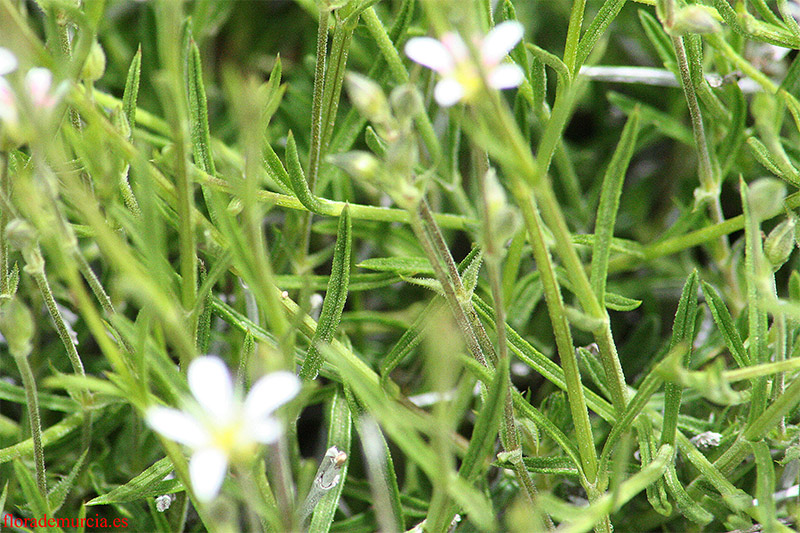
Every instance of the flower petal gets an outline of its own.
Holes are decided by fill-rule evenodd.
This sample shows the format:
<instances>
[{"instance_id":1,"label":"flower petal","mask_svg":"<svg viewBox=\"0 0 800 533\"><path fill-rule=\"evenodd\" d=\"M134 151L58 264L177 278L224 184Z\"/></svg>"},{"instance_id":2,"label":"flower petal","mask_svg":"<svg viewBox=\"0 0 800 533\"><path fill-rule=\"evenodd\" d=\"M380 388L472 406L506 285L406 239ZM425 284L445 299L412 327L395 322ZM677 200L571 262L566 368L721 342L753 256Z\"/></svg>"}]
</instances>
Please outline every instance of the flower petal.
<instances>
[{"instance_id":1,"label":"flower petal","mask_svg":"<svg viewBox=\"0 0 800 533\"><path fill-rule=\"evenodd\" d=\"M264 444L271 444L277 441L283 432L283 426L279 421L271 417L266 417L257 421L251 421L246 429L251 439Z\"/></svg>"},{"instance_id":2,"label":"flower petal","mask_svg":"<svg viewBox=\"0 0 800 533\"><path fill-rule=\"evenodd\" d=\"M16 56L8 49L0 46L0 76L7 74L14 71L17 68L18 64Z\"/></svg>"},{"instance_id":3,"label":"flower petal","mask_svg":"<svg viewBox=\"0 0 800 533\"><path fill-rule=\"evenodd\" d=\"M245 421L250 424L261 423L262 419L266 418L279 407L289 401L297 395L301 387L300 380L293 373L286 371L279 371L267 375L261 378L254 384L246 398L244 409Z\"/></svg>"},{"instance_id":4,"label":"flower petal","mask_svg":"<svg viewBox=\"0 0 800 533\"><path fill-rule=\"evenodd\" d=\"M200 406L218 422L229 422L233 415L234 403L233 383L226 365L220 358L212 356L202 356L193 360L188 369L187 376L190 389Z\"/></svg>"},{"instance_id":5,"label":"flower petal","mask_svg":"<svg viewBox=\"0 0 800 533\"><path fill-rule=\"evenodd\" d=\"M405 46L405 54L412 60L439 73L449 73L454 67L454 59L449 50L439 41L430 37L416 37L409 40Z\"/></svg>"},{"instance_id":6,"label":"flower petal","mask_svg":"<svg viewBox=\"0 0 800 533\"><path fill-rule=\"evenodd\" d=\"M51 107L55 104L55 100L50 93L53 77L51 71L45 68L37 67L29 70L25 77L25 85L30 95L31 103L37 107L47 108Z\"/></svg>"},{"instance_id":7,"label":"flower petal","mask_svg":"<svg viewBox=\"0 0 800 533\"><path fill-rule=\"evenodd\" d=\"M455 104L463 98L465 93L463 86L457 81L451 78L446 78L439 81L435 87L434 92L434 96L438 104L443 107L449 107Z\"/></svg>"},{"instance_id":8,"label":"flower petal","mask_svg":"<svg viewBox=\"0 0 800 533\"><path fill-rule=\"evenodd\" d=\"M181 411L163 407L150 407L146 414L146 422L153 429L168 439L196 448L206 446L211 440L210 435L200 422L193 417Z\"/></svg>"},{"instance_id":9,"label":"flower petal","mask_svg":"<svg viewBox=\"0 0 800 533\"><path fill-rule=\"evenodd\" d=\"M190 476L194 492L198 499L203 502L207 502L213 500L219 492L227 472L228 458L224 452L216 448L205 448L194 453L190 461L189 468Z\"/></svg>"},{"instance_id":10,"label":"flower petal","mask_svg":"<svg viewBox=\"0 0 800 533\"><path fill-rule=\"evenodd\" d=\"M489 74L488 82L491 87L497 89L505 89L519 86L524 79L524 75L523 71L518 65L510 63L504 63L494 68Z\"/></svg>"},{"instance_id":11,"label":"flower petal","mask_svg":"<svg viewBox=\"0 0 800 533\"><path fill-rule=\"evenodd\" d=\"M520 23L515 21L507 21L498 25L491 30L484 39L481 46L481 54L485 67L491 67L498 64L517 44L523 38L524 28Z\"/></svg>"},{"instance_id":12,"label":"flower petal","mask_svg":"<svg viewBox=\"0 0 800 533\"><path fill-rule=\"evenodd\" d=\"M0 76L0 121L9 122L16 122L17 118L17 104L15 96L11 87L5 79Z\"/></svg>"}]
</instances>

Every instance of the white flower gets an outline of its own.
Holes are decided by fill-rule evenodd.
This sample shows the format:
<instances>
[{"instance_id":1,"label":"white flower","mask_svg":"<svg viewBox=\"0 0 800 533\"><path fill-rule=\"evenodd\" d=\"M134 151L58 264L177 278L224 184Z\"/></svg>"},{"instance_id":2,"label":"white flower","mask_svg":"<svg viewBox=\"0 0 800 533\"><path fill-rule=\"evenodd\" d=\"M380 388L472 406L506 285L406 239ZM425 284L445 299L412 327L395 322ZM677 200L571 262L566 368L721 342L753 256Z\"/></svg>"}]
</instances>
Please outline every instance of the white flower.
<instances>
[{"instance_id":1,"label":"white flower","mask_svg":"<svg viewBox=\"0 0 800 533\"><path fill-rule=\"evenodd\" d=\"M436 100L441 106L448 107L463 99L471 100L481 88L480 71L470 60L468 49L461 37L454 33L445 33L440 40L429 37L416 37L409 40L405 47L405 53L410 59L439 73L442 77L435 87L434 94ZM518 86L524 80L524 74L521 68L515 64L501 62L523 37L523 26L515 21L506 21L496 26L482 40L475 42L480 52L481 65L486 74L488 86L497 89L504 89Z\"/></svg>"},{"instance_id":2,"label":"white flower","mask_svg":"<svg viewBox=\"0 0 800 533\"><path fill-rule=\"evenodd\" d=\"M164 407L151 407L146 414L147 424L165 437L189 446L194 451L189 466L191 481L197 498L202 501L210 501L217 495L225 477L229 461L245 460L252 456L258 444L270 444L276 442L282 434L282 425L272 415L278 408L296 396L300 389L300 381L294 374L284 371L277 372L264 376L255 383L243 401L236 393L230 373L220 358L210 356L196 358L190 365L187 374L190 389L197 403L189 405L186 412Z\"/></svg>"}]
</instances>

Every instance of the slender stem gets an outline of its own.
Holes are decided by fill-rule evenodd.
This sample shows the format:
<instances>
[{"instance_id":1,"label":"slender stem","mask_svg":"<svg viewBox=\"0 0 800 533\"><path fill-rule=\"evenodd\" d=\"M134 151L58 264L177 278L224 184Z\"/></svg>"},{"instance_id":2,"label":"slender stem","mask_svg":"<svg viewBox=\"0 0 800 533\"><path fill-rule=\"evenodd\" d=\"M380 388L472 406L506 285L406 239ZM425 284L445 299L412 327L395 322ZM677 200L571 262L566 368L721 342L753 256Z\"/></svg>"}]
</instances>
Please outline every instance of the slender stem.
<instances>
[{"instance_id":1,"label":"slender stem","mask_svg":"<svg viewBox=\"0 0 800 533\"><path fill-rule=\"evenodd\" d=\"M316 48L316 63L312 101L311 140L307 178L309 189L313 193L316 184L322 148L324 126L323 122L322 105L325 86L325 74L327 53L328 25L331 11L326 7L320 8Z\"/></svg>"},{"instance_id":2,"label":"slender stem","mask_svg":"<svg viewBox=\"0 0 800 533\"><path fill-rule=\"evenodd\" d=\"M48 493L46 483L41 424L39 412L38 397L35 380L27 355L21 355L14 354L14 358L20 372L26 396L26 404L27 406L32 438L37 484L42 497L46 498Z\"/></svg>"},{"instance_id":3,"label":"slender stem","mask_svg":"<svg viewBox=\"0 0 800 533\"><path fill-rule=\"evenodd\" d=\"M42 269L30 272L38 286L50 315L55 324L59 336L64 346L71 364L75 373L81 376L85 376L84 367L73 340L70 335L70 330L62 316L59 310L43 268Z\"/></svg>"},{"instance_id":4,"label":"slender stem","mask_svg":"<svg viewBox=\"0 0 800 533\"><path fill-rule=\"evenodd\" d=\"M683 40L681 36L672 36L673 47L675 51L681 80L691 119L694 138L698 155L698 171L701 184L705 193L709 195L710 202L709 209L713 220L716 224L724 221L720 200L720 184L715 176L708 146L708 141L705 131L701 111L694 86ZM730 248L727 237L724 235L719 237L719 250L717 260L722 262L730 256Z\"/></svg>"},{"instance_id":5,"label":"slender stem","mask_svg":"<svg viewBox=\"0 0 800 533\"><path fill-rule=\"evenodd\" d=\"M0 210L0 296L8 296L10 291L8 268L8 244L5 233L5 228L9 221L9 215L8 211L5 207ZM0 195L4 198L9 198L9 193L8 154L4 151L0 151Z\"/></svg>"}]
</instances>

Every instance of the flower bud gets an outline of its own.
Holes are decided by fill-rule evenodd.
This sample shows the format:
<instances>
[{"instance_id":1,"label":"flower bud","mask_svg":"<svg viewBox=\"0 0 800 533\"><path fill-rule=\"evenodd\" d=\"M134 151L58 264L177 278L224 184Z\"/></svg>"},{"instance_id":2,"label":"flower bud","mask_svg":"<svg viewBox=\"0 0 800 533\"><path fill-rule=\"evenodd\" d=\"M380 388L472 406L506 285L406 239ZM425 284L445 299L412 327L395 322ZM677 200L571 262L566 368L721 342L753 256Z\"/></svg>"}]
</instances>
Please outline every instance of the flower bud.
<instances>
[{"instance_id":1,"label":"flower bud","mask_svg":"<svg viewBox=\"0 0 800 533\"><path fill-rule=\"evenodd\" d=\"M30 353L32 348L30 342L34 332L34 323L30 312L26 306L20 302L17 298L13 298L4 304L0 310L0 332L5 338L8 344L9 350L13 356L27 357Z\"/></svg>"},{"instance_id":2,"label":"flower bud","mask_svg":"<svg viewBox=\"0 0 800 533\"><path fill-rule=\"evenodd\" d=\"M392 108L396 117L404 117L411 118L423 111L423 105L422 100L416 88L412 85L402 85L393 90L390 96Z\"/></svg>"},{"instance_id":3,"label":"flower bud","mask_svg":"<svg viewBox=\"0 0 800 533\"><path fill-rule=\"evenodd\" d=\"M767 177L763 177L752 182L748 185L749 191L749 199L752 212L752 216L758 220L764 220L776 215L781 211L784 199L786 195L786 188L782 181L775 178Z\"/></svg>"},{"instance_id":4,"label":"flower bud","mask_svg":"<svg viewBox=\"0 0 800 533\"><path fill-rule=\"evenodd\" d=\"M106 56L100 44L96 41L94 41L89 54L84 64L80 74L81 79L88 81L95 81L99 79L103 76L106 66Z\"/></svg>"},{"instance_id":5,"label":"flower bud","mask_svg":"<svg viewBox=\"0 0 800 533\"><path fill-rule=\"evenodd\" d=\"M372 122L382 124L386 123L391 117L389 106L385 94L379 85L372 80L364 76L353 73L348 73L345 79L347 92L353 104L363 116Z\"/></svg>"},{"instance_id":6,"label":"flower bud","mask_svg":"<svg viewBox=\"0 0 800 533\"><path fill-rule=\"evenodd\" d=\"M677 35L682 35L690 33L697 34L703 34L714 33L720 31L721 27L714 15L714 10L705 6L697 5L690 5L678 10L675 14L674 21L670 29L670 33Z\"/></svg>"},{"instance_id":7,"label":"flower bud","mask_svg":"<svg viewBox=\"0 0 800 533\"><path fill-rule=\"evenodd\" d=\"M794 236L796 224L794 218L788 218L776 226L768 235L764 243L764 252L773 269L777 270L787 261L795 246Z\"/></svg>"},{"instance_id":8,"label":"flower bud","mask_svg":"<svg viewBox=\"0 0 800 533\"><path fill-rule=\"evenodd\" d=\"M379 160L369 153L364 151L352 151L344 153L329 155L325 160L341 169L351 176L358 179L362 179L366 181L374 181L379 177L380 171L380 164Z\"/></svg>"},{"instance_id":9,"label":"flower bud","mask_svg":"<svg viewBox=\"0 0 800 533\"><path fill-rule=\"evenodd\" d=\"M7 225L5 229L7 239L12 248L22 251L35 246L38 242L38 235L34 227L24 220L20 219L12 219Z\"/></svg>"}]
</instances>

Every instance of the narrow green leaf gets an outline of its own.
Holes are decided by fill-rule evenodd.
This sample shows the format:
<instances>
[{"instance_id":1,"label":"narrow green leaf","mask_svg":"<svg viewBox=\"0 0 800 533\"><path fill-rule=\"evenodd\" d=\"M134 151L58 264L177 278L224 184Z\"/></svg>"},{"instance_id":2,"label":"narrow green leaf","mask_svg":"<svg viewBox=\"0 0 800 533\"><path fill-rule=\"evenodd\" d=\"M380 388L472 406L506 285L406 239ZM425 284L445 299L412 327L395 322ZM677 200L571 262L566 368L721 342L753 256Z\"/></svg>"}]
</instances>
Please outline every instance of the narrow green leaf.
<instances>
[{"instance_id":1,"label":"narrow green leaf","mask_svg":"<svg viewBox=\"0 0 800 533\"><path fill-rule=\"evenodd\" d=\"M319 349L320 343L327 343L331 341L339 324L347 297L348 291L350 268L350 259L352 244L352 226L348 204L339 219L339 227L331 270L331 274L316 331L310 343L300 375L304 380L312 380L316 378L323 363L323 356Z\"/></svg>"},{"instance_id":2,"label":"narrow green leaf","mask_svg":"<svg viewBox=\"0 0 800 533\"><path fill-rule=\"evenodd\" d=\"M766 277L771 275L771 270L766 267L763 252L761 235L756 213L758 206L752 205L752 196L747 185L740 176L740 192L745 223L745 283L748 308L748 337L750 361L754 364L765 363L769 362L770 354L768 347L768 324L767 311L761 303L759 286ZM767 398L767 386L768 378L762 377L754 380L751 390L752 394L748 419L748 423L752 424L766 410Z\"/></svg>"},{"instance_id":3,"label":"narrow green leaf","mask_svg":"<svg viewBox=\"0 0 800 533\"><path fill-rule=\"evenodd\" d=\"M288 171L288 177L291 188L298 200L310 211L316 213L320 212L320 204L318 199L311 192L301 165L295 139L292 131L289 131L287 138L286 155L286 159Z\"/></svg>"},{"instance_id":4,"label":"narrow green leaf","mask_svg":"<svg viewBox=\"0 0 800 533\"><path fill-rule=\"evenodd\" d=\"M638 105L641 123L649 124L655 127L659 132L688 146L694 146L693 135L690 129L686 127L683 123L667 113L662 112L651 106L645 104L627 96L612 91L608 93L608 98L610 102L630 115Z\"/></svg>"},{"instance_id":5,"label":"narrow green leaf","mask_svg":"<svg viewBox=\"0 0 800 533\"><path fill-rule=\"evenodd\" d=\"M383 359L380 368L381 382L385 384L388 382L391 373L415 347L419 344L422 339L422 335L430 323L429 316L435 316L440 311L444 304L443 300L436 298L429 302L410 327L406 330L387 355Z\"/></svg>"},{"instance_id":6,"label":"narrow green leaf","mask_svg":"<svg viewBox=\"0 0 800 533\"><path fill-rule=\"evenodd\" d=\"M48 428L42 432L42 443L43 447L50 445L59 440L80 426L83 420L83 414L79 412L75 412L65 418L57 424ZM8 462L16 458L33 453L33 442L32 437L6 448L0 449L0 464Z\"/></svg>"},{"instance_id":7,"label":"narrow green leaf","mask_svg":"<svg viewBox=\"0 0 800 533\"><path fill-rule=\"evenodd\" d=\"M6 481L6 482L3 489L2 494L0 494L0 516L5 516L5 505L8 492L9 481Z\"/></svg>"},{"instance_id":8,"label":"narrow green leaf","mask_svg":"<svg viewBox=\"0 0 800 533\"><path fill-rule=\"evenodd\" d=\"M591 53L597 42L613 21L626 3L626 0L608 0L603 3L596 15L582 36L578 45L577 60L577 65L583 65Z\"/></svg>"},{"instance_id":9,"label":"narrow green leaf","mask_svg":"<svg viewBox=\"0 0 800 533\"><path fill-rule=\"evenodd\" d=\"M356 267L385 272L393 272L409 276L420 274L431 275L435 274L433 268L427 258L421 257L384 257L382 258L369 258L357 264Z\"/></svg>"},{"instance_id":10,"label":"narrow green leaf","mask_svg":"<svg viewBox=\"0 0 800 533\"><path fill-rule=\"evenodd\" d=\"M44 495L40 492L33 475L29 469L25 466L21 460L14 460L13 465L14 473L17 481L20 485L23 494L27 503L30 507L35 518L40 518L49 513L48 503Z\"/></svg>"},{"instance_id":11,"label":"narrow green leaf","mask_svg":"<svg viewBox=\"0 0 800 533\"><path fill-rule=\"evenodd\" d=\"M698 294L698 275L695 269L688 277L683 289L674 321L673 330L670 342L670 349L675 350L680 344L685 343L688 347L683 359L684 366L688 365L691 355L691 346L694 336L695 319L696 315ZM662 428L661 443L674 445L677 420L680 408L682 393L682 387L674 383L667 383L665 387L664 402L664 416Z\"/></svg>"},{"instance_id":12,"label":"narrow green leaf","mask_svg":"<svg viewBox=\"0 0 800 533\"><path fill-rule=\"evenodd\" d=\"M164 479L173 469L173 464L169 458L165 457L152 465L127 483L116 488L87 502L86 506L103 505L128 502L182 491L183 487L180 481L176 479Z\"/></svg>"},{"instance_id":13,"label":"narrow green leaf","mask_svg":"<svg viewBox=\"0 0 800 533\"><path fill-rule=\"evenodd\" d=\"M123 105L123 112L128 122L129 128L133 131L135 124L138 95L141 71L142 51L140 44L139 48L134 56L128 71L122 99Z\"/></svg>"},{"instance_id":14,"label":"narrow green leaf","mask_svg":"<svg viewBox=\"0 0 800 533\"><path fill-rule=\"evenodd\" d=\"M664 476L667 488L671 496L675 499L677 510L690 521L703 525L710 523L714 518L712 514L692 499L685 490L676 473L674 463L670 463Z\"/></svg>"},{"instance_id":15,"label":"narrow green leaf","mask_svg":"<svg viewBox=\"0 0 800 533\"><path fill-rule=\"evenodd\" d=\"M616 311L625 312L635 310L642 304L642 300L630 298L614 293L605 291L605 301L604 303L607 308Z\"/></svg>"},{"instance_id":16,"label":"narrow green leaf","mask_svg":"<svg viewBox=\"0 0 800 533\"><path fill-rule=\"evenodd\" d=\"M600 303L604 306L610 248L613 236L622 188L629 164L632 157L638 133L640 107L636 106L630 115L621 135L620 140L612 157L603 180L594 233L595 236L591 264L591 284Z\"/></svg>"},{"instance_id":17,"label":"narrow green leaf","mask_svg":"<svg viewBox=\"0 0 800 533\"><path fill-rule=\"evenodd\" d=\"M654 16L648 12L640 9L638 12L640 22L648 38L665 66L676 65L675 53L669 36L667 35L662 26Z\"/></svg>"},{"instance_id":18,"label":"narrow green leaf","mask_svg":"<svg viewBox=\"0 0 800 533\"><path fill-rule=\"evenodd\" d=\"M352 416L342 390L338 388L330 403L328 414L328 431L327 448L335 446L340 450L350 455L351 446ZM310 533L324 533L329 530L338 506L339 500L347 480L348 462L341 469L339 483L325 495L315 507L309 529Z\"/></svg>"},{"instance_id":19,"label":"narrow green leaf","mask_svg":"<svg viewBox=\"0 0 800 533\"><path fill-rule=\"evenodd\" d=\"M499 361L487 392L484 396L483 404L477 417L468 448L459 470L459 475L470 482L474 482L485 470L488 465L486 458L491 455L495 445L499 427L502 419L509 382L509 365L508 358Z\"/></svg>"},{"instance_id":20,"label":"narrow green leaf","mask_svg":"<svg viewBox=\"0 0 800 533\"><path fill-rule=\"evenodd\" d=\"M211 329L212 291L210 290L206 292L205 296L202 300L202 309L197 321L196 342L198 353L203 354L208 353L209 344L211 335ZM201 287L204 285L208 276L206 270L204 263L202 261L198 261L200 276L199 280Z\"/></svg>"},{"instance_id":21,"label":"narrow green leaf","mask_svg":"<svg viewBox=\"0 0 800 533\"><path fill-rule=\"evenodd\" d=\"M739 367L748 367L751 363L743 342L739 333L733 322L731 315L723 300L712 286L706 282L702 282L702 287L706 302L711 312L712 316L724 339L729 351Z\"/></svg>"},{"instance_id":22,"label":"narrow green leaf","mask_svg":"<svg viewBox=\"0 0 800 533\"><path fill-rule=\"evenodd\" d=\"M56 513L62 506L70 490L74 485L78 475L82 469L89 450L84 450L76 463L73 466L67 476L61 479L50 491L48 495L48 502L51 512Z\"/></svg>"},{"instance_id":23,"label":"narrow green leaf","mask_svg":"<svg viewBox=\"0 0 800 533\"><path fill-rule=\"evenodd\" d=\"M769 445L764 440L751 443L756 465L756 493L758 501L756 508L759 517L759 521L764 527L764 531L780 531L780 525L777 520L777 515L775 503L773 496L776 484L774 466Z\"/></svg>"},{"instance_id":24,"label":"narrow green leaf","mask_svg":"<svg viewBox=\"0 0 800 533\"><path fill-rule=\"evenodd\" d=\"M198 48L190 34L187 55L187 87L189 103L191 135L193 156L196 165L205 172L214 176L216 172L211 150L210 133L208 121L207 101L202 72L202 62Z\"/></svg>"}]
</instances>

